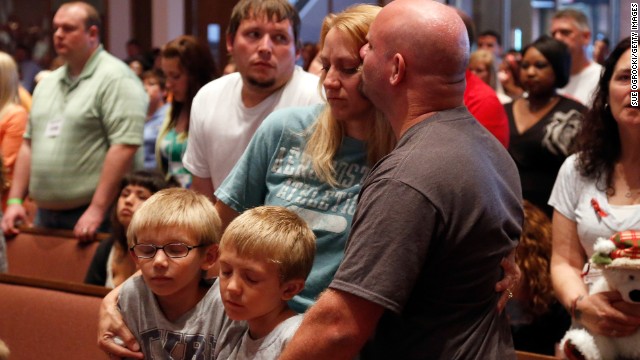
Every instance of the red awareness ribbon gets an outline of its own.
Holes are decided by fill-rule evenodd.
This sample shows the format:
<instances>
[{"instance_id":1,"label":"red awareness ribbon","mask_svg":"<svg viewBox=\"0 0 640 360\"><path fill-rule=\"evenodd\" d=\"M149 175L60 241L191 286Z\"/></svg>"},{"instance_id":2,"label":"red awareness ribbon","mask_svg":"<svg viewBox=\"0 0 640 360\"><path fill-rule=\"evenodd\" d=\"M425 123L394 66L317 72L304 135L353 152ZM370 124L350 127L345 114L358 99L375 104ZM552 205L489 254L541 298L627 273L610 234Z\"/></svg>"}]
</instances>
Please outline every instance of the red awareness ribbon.
<instances>
[{"instance_id":1,"label":"red awareness ribbon","mask_svg":"<svg viewBox=\"0 0 640 360\"><path fill-rule=\"evenodd\" d=\"M592 198L590 202L597 215L601 217L607 217L608 215L600 206L596 199L594 198Z\"/></svg>"}]
</instances>

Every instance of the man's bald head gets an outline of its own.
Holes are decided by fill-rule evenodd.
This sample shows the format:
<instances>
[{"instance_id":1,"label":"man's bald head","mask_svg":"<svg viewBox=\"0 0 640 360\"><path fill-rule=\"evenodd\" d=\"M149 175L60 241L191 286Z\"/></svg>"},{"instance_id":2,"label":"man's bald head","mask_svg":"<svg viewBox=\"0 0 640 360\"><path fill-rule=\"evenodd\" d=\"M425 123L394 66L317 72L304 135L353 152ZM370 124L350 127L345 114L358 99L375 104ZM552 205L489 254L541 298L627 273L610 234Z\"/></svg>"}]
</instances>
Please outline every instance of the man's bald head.
<instances>
[{"instance_id":1,"label":"man's bald head","mask_svg":"<svg viewBox=\"0 0 640 360\"><path fill-rule=\"evenodd\" d=\"M390 121L402 121L401 118L409 118L417 114L448 109L461 105L465 86L465 75L469 54L469 41L465 25L454 9L432 0L395 0L384 7L371 25L368 37L369 43L360 51L364 61L363 80L363 91L379 109L383 111L388 118L396 117ZM402 109L409 109L405 114Z\"/></svg>"},{"instance_id":2,"label":"man's bald head","mask_svg":"<svg viewBox=\"0 0 640 360\"><path fill-rule=\"evenodd\" d=\"M454 79L462 79L468 62L469 52L469 42L466 27L454 9L433 0L397 0L392 2L383 9L379 15L380 22L384 22L389 25L383 28L382 32L391 52L397 52L405 55L411 66L415 66L417 70L425 74L437 74Z\"/></svg>"}]
</instances>

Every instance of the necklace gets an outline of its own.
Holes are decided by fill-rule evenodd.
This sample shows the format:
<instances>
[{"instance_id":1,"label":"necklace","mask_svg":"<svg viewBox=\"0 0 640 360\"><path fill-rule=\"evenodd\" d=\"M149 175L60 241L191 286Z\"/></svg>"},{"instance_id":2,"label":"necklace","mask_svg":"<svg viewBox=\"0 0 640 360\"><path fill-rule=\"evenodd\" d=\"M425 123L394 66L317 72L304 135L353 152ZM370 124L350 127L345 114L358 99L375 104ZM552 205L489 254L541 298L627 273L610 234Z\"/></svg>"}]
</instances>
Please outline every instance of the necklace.
<instances>
[{"instance_id":1,"label":"necklace","mask_svg":"<svg viewBox=\"0 0 640 360\"><path fill-rule=\"evenodd\" d=\"M631 189L627 189L626 193L624 194L625 198L630 198L635 195L639 195L640 193L640 191L632 191Z\"/></svg>"},{"instance_id":2,"label":"necklace","mask_svg":"<svg viewBox=\"0 0 640 360\"><path fill-rule=\"evenodd\" d=\"M543 109L544 109L550 104L555 101L555 100L557 96L556 95L552 95L542 103L536 104L538 103L532 103L531 99L528 95L525 99L527 100L528 108L530 112L535 113Z\"/></svg>"}]
</instances>

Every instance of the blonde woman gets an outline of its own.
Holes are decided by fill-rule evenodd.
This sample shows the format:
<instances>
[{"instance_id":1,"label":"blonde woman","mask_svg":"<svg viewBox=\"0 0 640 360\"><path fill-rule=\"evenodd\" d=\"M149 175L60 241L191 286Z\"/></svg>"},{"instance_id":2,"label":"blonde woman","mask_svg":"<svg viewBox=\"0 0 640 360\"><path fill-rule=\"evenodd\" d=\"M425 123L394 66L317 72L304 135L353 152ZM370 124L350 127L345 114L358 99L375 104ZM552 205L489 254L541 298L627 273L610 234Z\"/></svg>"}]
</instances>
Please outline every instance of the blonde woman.
<instances>
[{"instance_id":1,"label":"blonde woman","mask_svg":"<svg viewBox=\"0 0 640 360\"><path fill-rule=\"evenodd\" d=\"M242 211L261 205L282 205L298 213L312 228L317 238L317 256L303 291L289 303L296 312L304 312L314 301L318 294L328 286L342 258L362 181L374 163L391 151L396 142L389 124L381 118L371 104L358 90L361 80L359 49L364 45L369 26L381 8L370 5L356 5L339 14L327 16L322 26L320 40L320 57L322 64L321 84L325 92L326 104L309 107L285 109L272 113L258 129L244 154L215 194L218 199L216 206L225 226Z\"/></svg>"},{"instance_id":2,"label":"blonde woman","mask_svg":"<svg viewBox=\"0 0 640 360\"><path fill-rule=\"evenodd\" d=\"M6 208L6 197L12 176L19 149L22 143L22 137L25 130L28 116L27 111L19 104L19 77L16 63L11 56L4 52L0 52L0 149L6 174L6 182L2 184L2 209Z\"/></svg>"},{"instance_id":3,"label":"blonde woman","mask_svg":"<svg viewBox=\"0 0 640 360\"><path fill-rule=\"evenodd\" d=\"M496 93L500 102L503 104L513 101L510 97L501 92L498 92L499 84L494 57L492 53L486 50L477 50L470 55L468 69L480 78L484 82L492 88Z\"/></svg>"}]
</instances>

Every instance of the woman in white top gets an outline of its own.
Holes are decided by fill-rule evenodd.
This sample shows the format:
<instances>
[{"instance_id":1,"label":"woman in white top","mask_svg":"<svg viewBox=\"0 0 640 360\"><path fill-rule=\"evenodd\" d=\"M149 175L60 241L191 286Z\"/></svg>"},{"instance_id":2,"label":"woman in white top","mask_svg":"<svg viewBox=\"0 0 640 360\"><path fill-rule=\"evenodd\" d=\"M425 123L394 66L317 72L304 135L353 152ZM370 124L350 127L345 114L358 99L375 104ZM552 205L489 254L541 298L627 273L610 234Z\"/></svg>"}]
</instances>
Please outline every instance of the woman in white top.
<instances>
[{"instance_id":1,"label":"woman in white top","mask_svg":"<svg viewBox=\"0 0 640 360\"><path fill-rule=\"evenodd\" d=\"M596 275L592 268L586 278L582 279L583 268L593 253L593 245L598 237L609 237L619 230L640 229L640 108L631 106L631 40L627 38L620 42L606 62L593 105L586 118L577 139L578 152L566 159L559 173L549 203L554 209L552 232L553 241L551 268L553 286L559 301L571 312L575 326L583 326L594 333L616 337L628 336L640 327L640 307L624 303L617 291L588 295L588 284Z\"/></svg>"}]
</instances>

